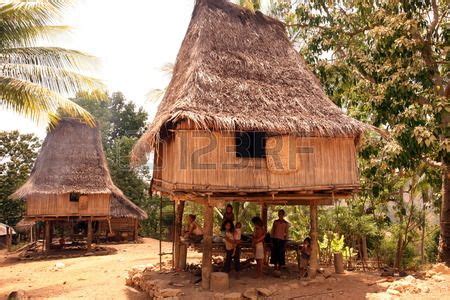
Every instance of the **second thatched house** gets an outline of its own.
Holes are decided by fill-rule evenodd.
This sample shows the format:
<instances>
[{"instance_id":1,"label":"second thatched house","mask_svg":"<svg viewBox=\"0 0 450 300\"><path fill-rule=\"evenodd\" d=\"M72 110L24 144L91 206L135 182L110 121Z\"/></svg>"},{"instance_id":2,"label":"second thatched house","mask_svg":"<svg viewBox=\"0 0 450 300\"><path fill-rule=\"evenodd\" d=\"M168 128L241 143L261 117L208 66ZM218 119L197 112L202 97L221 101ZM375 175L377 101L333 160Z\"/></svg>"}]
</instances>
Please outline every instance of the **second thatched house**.
<instances>
[{"instance_id":1,"label":"second thatched house","mask_svg":"<svg viewBox=\"0 0 450 300\"><path fill-rule=\"evenodd\" d=\"M49 249L51 241L52 224L72 223L71 224L81 223L86 228L88 248L95 235L121 235L136 238L137 234L138 221L147 217L146 213L128 199L112 181L102 147L100 134L98 128L93 128L77 120L67 118L60 121L56 127L48 133L30 176L26 183L13 194L11 198L26 200L26 220L45 221L45 248Z\"/></svg>"}]
</instances>

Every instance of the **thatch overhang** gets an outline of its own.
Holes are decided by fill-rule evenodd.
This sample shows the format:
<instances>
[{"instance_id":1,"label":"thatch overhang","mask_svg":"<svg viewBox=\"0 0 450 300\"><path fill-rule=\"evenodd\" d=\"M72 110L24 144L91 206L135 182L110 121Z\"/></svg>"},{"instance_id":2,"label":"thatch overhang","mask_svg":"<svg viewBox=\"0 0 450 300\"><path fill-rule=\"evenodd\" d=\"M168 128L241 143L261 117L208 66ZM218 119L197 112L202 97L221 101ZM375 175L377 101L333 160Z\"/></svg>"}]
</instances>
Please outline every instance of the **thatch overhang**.
<instances>
[{"instance_id":1,"label":"thatch overhang","mask_svg":"<svg viewBox=\"0 0 450 300\"><path fill-rule=\"evenodd\" d=\"M285 28L282 23L259 12L253 12L224 0L197 0L187 32L178 54L172 78L154 120L133 149L132 157L134 162L143 162L147 153L154 151L163 128L173 128L175 124L183 120L190 120L198 129L263 131L271 134L291 134L300 136L355 137L356 141L365 128L364 124L348 116L327 97L318 80L295 50L287 37Z\"/></svg>"},{"instance_id":2,"label":"thatch overhang","mask_svg":"<svg viewBox=\"0 0 450 300\"><path fill-rule=\"evenodd\" d=\"M141 220L147 217L146 213L129 200L118 187L114 185L110 175L98 128L89 126L75 119L63 118L55 128L48 132L29 178L10 198L19 199L25 199L34 194L54 194L77 193L88 195L93 194L108 194L112 195L111 215L119 217L133 215Z\"/></svg>"}]
</instances>

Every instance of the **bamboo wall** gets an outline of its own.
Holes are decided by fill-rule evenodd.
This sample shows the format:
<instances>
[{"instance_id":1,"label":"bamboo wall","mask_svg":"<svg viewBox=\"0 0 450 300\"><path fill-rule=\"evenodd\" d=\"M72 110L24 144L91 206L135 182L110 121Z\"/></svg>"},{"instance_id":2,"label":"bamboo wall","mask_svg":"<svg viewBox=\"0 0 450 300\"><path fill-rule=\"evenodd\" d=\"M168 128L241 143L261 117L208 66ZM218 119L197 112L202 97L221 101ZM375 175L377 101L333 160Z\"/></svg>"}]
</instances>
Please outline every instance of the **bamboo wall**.
<instances>
[{"instance_id":1,"label":"bamboo wall","mask_svg":"<svg viewBox=\"0 0 450 300\"><path fill-rule=\"evenodd\" d=\"M160 185L168 189L178 189L189 188L197 186L207 190L226 189L256 190L279 189L290 189L326 186L353 186L359 184L356 160L356 146L353 138L291 137L286 136L269 138L266 148L269 157L263 158L237 158L235 151L235 132L214 132L179 129L173 132L160 147L158 152L157 169L154 174L156 179L160 179ZM273 151L268 147L274 145L277 149ZM278 164L281 168L274 168L274 162ZM271 151L277 154L271 155ZM283 140L280 145L279 140Z\"/></svg>"},{"instance_id":2,"label":"bamboo wall","mask_svg":"<svg viewBox=\"0 0 450 300\"><path fill-rule=\"evenodd\" d=\"M110 194L99 194L81 195L78 202L71 202L69 199L69 193L64 194L36 194L26 198L26 206L27 216L105 216L109 215L110 209Z\"/></svg>"}]
</instances>

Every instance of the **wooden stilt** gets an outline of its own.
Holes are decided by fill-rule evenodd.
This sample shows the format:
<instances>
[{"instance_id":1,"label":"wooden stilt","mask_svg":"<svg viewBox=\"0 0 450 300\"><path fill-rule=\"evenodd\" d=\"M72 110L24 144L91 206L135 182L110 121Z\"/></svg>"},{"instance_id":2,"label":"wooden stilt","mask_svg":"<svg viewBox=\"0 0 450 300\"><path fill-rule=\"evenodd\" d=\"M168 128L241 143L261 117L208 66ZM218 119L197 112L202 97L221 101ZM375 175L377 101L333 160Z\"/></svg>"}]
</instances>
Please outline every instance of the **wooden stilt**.
<instances>
[{"instance_id":1,"label":"wooden stilt","mask_svg":"<svg viewBox=\"0 0 450 300\"><path fill-rule=\"evenodd\" d=\"M11 226L10 228L7 224L6 231L6 237L7 251L10 252L11 252L12 242L12 233Z\"/></svg>"},{"instance_id":2,"label":"wooden stilt","mask_svg":"<svg viewBox=\"0 0 450 300\"><path fill-rule=\"evenodd\" d=\"M204 208L204 229L203 244L202 267L202 288L205 290L209 290L210 286L210 277L212 269L212 245L213 223L213 208L208 201Z\"/></svg>"},{"instance_id":3,"label":"wooden stilt","mask_svg":"<svg viewBox=\"0 0 450 300\"><path fill-rule=\"evenodd\" d=\"M47 252L50 250L50 246L52 241L50 240L52 239L51 234L51 221L45 221L45 225L44 242L44 251Z\"/></svg>"},{"instance_id":4,"label":"wooden stilt","mask_svg":"<svg viewBox=\"0 0 450 300\"><path fill-rule=\"evenodd\" d=\"M176 204L175 217L174 239L174 269L179 269L180 267L180 256L181 252L180 245L180 237L182 234L182 224L184 209L185 203L184 201L180 201L180 202Z\"/></svg>"},{"instance_id":5,"label":"wooden stilt","mask_svg":"<svg viewBox=\"0 0 450 300\"><path fill-rule=\"evenodd\" d=\"M308 277L311 278L315 278L318 268L318 240L317 225L318 221L317 210L317 205L315 202L311 202L310 207L310 228L311 246L310 267L309 265Z\"/></svg>"},{"instance_id":6,"label":"wooden stilt","mask_svg":"<svg viewBox=\"0 0 450 300\"><path fill-rule=\"evenodd\" d=\"M87 241L87 250L91 250L92 246L93 231L92 224L92 220L88 220L88 224Z\"/></svg>"},{"instance_id":7,"label":"wooden stilt","mask_svg":"<svg viewBox=\"0 0 450 300\"><path fill-rule=\"evenodd\" d=\"M134 219L134 233L133 240L136 242L138 238L138 225L139 223L138 219Z\"/></svg>"}]
</instances>

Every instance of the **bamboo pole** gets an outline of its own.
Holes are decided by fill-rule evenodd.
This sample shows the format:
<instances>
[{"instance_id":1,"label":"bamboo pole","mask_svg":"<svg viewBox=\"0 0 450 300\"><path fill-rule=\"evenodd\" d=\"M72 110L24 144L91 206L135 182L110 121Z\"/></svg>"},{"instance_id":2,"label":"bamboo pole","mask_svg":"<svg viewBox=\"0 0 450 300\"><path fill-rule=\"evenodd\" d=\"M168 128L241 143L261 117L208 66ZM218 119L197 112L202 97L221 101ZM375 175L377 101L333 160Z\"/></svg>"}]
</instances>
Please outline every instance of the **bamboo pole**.
<instances>
[{"instance_id":1,"label":"bamboo pole","mask_svg":"<svg viewBox=\"0 0 450 300\"><path fill-rule=\"evenodd\" d=\"M209 202L204 205L204 229L203 244L202 267L202 288L205 290L209 290L210 286L210 277L212 269L212 245L213 223L213 207Z\"/></svg>"},{"instance_id":2,"label":"bamboo pole","mask_svg":"<svg viewBox=\"0 0 450 300\"><path fill-rule=\"evenodd\" d=\"M12 231L10 226L6 225L6 237L7 251L10 252L11 252L12 242Z\"/></svg>"},{"instance_id":3,"label":"bamboo pole","mask_svg":"<svg viewBox=\"0 0 450 300\"><path fill-rule=\"evenodd\" d=\"M316 203L312 201L310 205L310 226L311 248L311 253L309 270L308 275L309 278L315 278L318 268L318 240L317 225L318 221L317 210L317 205Z\"/></svg>"}]
</instances>

